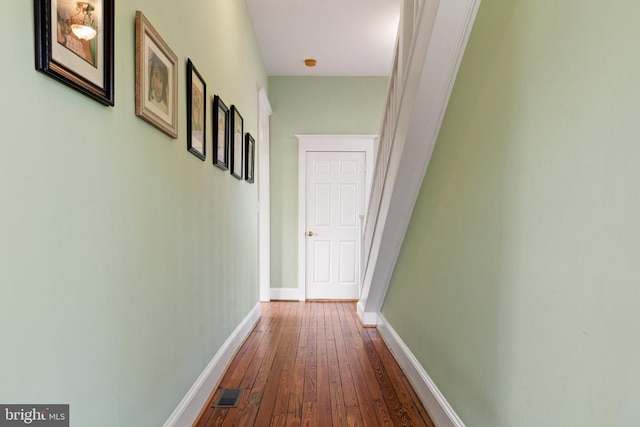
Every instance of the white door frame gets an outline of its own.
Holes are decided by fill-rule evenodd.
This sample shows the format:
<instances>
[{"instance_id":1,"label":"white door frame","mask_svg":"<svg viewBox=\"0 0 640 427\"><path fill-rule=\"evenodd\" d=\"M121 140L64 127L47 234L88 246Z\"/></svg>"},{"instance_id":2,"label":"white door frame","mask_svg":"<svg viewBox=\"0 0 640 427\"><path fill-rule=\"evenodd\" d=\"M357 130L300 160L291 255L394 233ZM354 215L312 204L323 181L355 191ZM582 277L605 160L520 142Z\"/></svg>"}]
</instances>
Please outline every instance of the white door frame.
<instances>
[{"instance_id":1,"label":"white door frame","mask_svg":"<svg viewBox=\"0 0 640 427\"><path fill-rule=\"evenodd\" d=\"M377 135L296 135L299 145L298 187L299 189L298 200L298 293L300 302L306 300L306 232L305 228L306 222L306 152L365 152L365 213L368 207L374 159L374 143L377 138ZM357 251L361 251L360 244ZM356 259L362 258L358 254Z\"/></svg>"},{"instance_id":2,"label":"white door frame","mask_svg":"<svg viewBox=\"0 0 640 427\"><path fill-rule=\"evenodd\" d=\"M260 88L258 92L258 208L258 269L259 295L260 301L266 302L270 300L270 192L269 143L270 116L273 112L264 88Z\"/></svg>"}]
</instances>

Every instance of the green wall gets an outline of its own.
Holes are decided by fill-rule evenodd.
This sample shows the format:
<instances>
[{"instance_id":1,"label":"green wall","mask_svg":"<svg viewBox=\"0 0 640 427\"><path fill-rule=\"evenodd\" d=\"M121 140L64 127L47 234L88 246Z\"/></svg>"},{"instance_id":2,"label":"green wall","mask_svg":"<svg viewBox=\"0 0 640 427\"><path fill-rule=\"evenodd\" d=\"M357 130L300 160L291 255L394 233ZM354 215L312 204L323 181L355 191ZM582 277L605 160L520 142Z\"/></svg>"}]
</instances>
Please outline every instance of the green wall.
<instances>
[{"instance_id":1,"label":"green wall","mask_svg":"<svg viewBox=\"0 0 640 427\"><path fill-rule=\"evenodd\" d=\"M211 134L206 163L186 151L186 60L190 57L208 84L208 99L219 93L228 105L237 104L244 117L245 130L257 135L257 88L268 84L244 2L233 0L176 2L167 0L116 1L115 108L106 107L34 70L33 1L7 1L0 17L0 38L5 59L1 68L2 94L0 101L0 332L3 344L0 354L0 403L69 403L72 426L157 426L163 424L222 344L258 301L256 186L241 182L211 165ZM136 9L143 12L179 57L179 139L174 140L134 115L134 19ZM206 117L209 133L212 118Z\"/></svg>"},{"instance_id":2,"label":"green wall","mask_svg":"<svg viewBox=\"0 0 640 427\"><path fill-rule=\"evenodd\" d=\"M384 316L399 333L467 426L627 426L638 425L640 392L640 263L640 82L640 58L637 47L640 36L640 3L635 0L614 1L483 0L439 137L413 215L383 309Z\"/></svg>"},{"instance_id":3,"label":"green wall","mask_svg":"<svg viewBox=\"0 0 640 427\"><path fill-rule=\"evenodd\" d=\"M269 77L269 98L273 111L270 122L270 169L271 191L271 288L298 288L297 262L298 254L297 223L298 219L298 141L295 135L306 134L349 134L376 135L379 130L388 84L388 77Z\"/></svg>"}]
</instances>

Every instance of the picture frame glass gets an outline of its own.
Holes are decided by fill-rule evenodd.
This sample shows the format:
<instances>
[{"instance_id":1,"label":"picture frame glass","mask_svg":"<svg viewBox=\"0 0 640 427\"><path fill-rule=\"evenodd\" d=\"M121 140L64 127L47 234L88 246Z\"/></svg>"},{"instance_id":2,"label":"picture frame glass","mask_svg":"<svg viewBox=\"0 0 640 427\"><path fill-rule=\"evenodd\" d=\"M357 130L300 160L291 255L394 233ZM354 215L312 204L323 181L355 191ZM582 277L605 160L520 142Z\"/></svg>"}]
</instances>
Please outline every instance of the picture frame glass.
<instances>
[{"instance_id":1,"label":"picture frame glass","mask_svg":"<svg viewBox=\"0 0 640 427\"><path fill-rule=\"evenodd\" d=\"M217 135L217 157L220 163L228 164L227 157L226 131L228 127L227 120L227 112L218 105L218 114L217 118L218 122Z\"/></svg>"},{"instance_id":2,"label":"picture frame glass","mask_svg":"<svg viewBox=\"0 0 640 427\"><path fill-rule=\"evenodd\" d=\"M173 107L172 103L174 98L171 85L169 83L173 78L173 69L171 61L159 48L147 34L145 34L144 62L146 65L146 70L144 82L144 108L149 110L165 121L170 123L172 119L170 113Z\"/></svg>"},{"instance_id":3,"label":"picture frame glass","mask_svg":"<svg viewBox=\"0 0 640 427\"><path fill-rule=\"evenodd\" d=\"M204 153L204 122L205 118L204 109L204 86L194 73L192 75L192 84L191 89L192 93L191 112L192 110L191 119L191 144L193 148L202 153Z\"/></svg>"},{"instance_id":4,"label":"picture frame glass","mask_svg":"<svg viewBox=\"0 0 640 427\"><path fill-rule=\"evenodd\" d=\"M89 40L79 39L72 30L72 22L76 22L84 12L79 3L61 0L51 0L51 22L57 25L51 25L50 31L51 49L52 60L81 75L87 80L99 87L104 86L104 78L105 54L102 43L105 34L104 27L104 2L99 0L89 3L91 8L90 15L96 31L96 36Z\"/></svg>"},{"instance_id":5,"label":"picture frame glass","mask_svg":"<svg viewBox=\"0 0 640 427\"><path fill-rule=\"evenodd\" d=\"M231 143L232 145L231 150L232 154L231 165L231 172L237 179L244 179L243 166L244 137L243 130L243 119L236 107L232 105L232 133Z\"/></svg>"}]
</instances>

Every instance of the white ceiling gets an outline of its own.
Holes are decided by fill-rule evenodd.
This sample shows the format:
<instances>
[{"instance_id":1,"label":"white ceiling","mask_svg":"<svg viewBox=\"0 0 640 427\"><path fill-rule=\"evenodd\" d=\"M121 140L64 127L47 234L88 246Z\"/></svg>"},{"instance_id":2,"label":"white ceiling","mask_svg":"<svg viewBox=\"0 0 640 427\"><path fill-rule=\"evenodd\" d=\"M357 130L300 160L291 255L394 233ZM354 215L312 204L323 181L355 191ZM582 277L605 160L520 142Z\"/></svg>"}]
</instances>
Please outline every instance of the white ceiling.
<instances>
[{"instance_id":1,"label":"white ceiling","mask_svg":"<svg viewBox=\"0 0 640 427\"><path fill-rule=\"evenodd\" d=\"M390 74L400 10L400 0L246 0L247 5L267 72L271 76L283 75L324 76L386 76ZM303 61L307 58L317 58L317 65L313 68L306 67Z\"/></svg>"}]
</instances>

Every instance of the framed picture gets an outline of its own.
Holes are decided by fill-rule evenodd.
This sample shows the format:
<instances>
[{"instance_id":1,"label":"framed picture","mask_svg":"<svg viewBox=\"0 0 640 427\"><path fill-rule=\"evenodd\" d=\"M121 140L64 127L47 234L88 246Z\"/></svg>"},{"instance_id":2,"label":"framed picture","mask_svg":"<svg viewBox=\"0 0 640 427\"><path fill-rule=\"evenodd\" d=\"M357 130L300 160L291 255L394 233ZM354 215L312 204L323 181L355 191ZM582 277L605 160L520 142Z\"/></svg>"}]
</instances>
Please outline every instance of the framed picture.
<instances>
[{"instance_id":1,"label":"framed picture","mask_svg":"<svg viewBox=\"0 0 640 427\"><path fill-rule=\"evenodd\" d=\"M187 145L188 151L204 161L206 157L206 126L205 122L206 114L206 106L205 102L206 96L206 84L189 58L187 64Z\"/></svg>"},{"instance_id":2,"label":"framed picture","mask_svg":"<svg viewBox=\"0 0 640 427\"><path fill-rule=\"evenodd\" d=\"M246 133L245 138L245 180L250 183L254 182L255 156L255 142L253 137L248 133Z\"/></svg>"},{"instance_id":3,"label":"framed picture","mask_svg":"<svg viewBox=\"0 0 640 427\"><path fill-rule=\"evenodd\" d=\"M244 134L243 131L243 119L235 105L232 105L230 114L231 116L230 122L231 134L230 148L231 168L231 174L242 181L243 178L243 160L244 158L243 153L244 143L243 138Z\"/></svg>"},{"instance_id":4,"label":"framed picture","mask_svg":"<svg viewBox=\"0 0 640 427\"><path fill-rule=\"evenodd\" d=\"M88 96L104 105L114 106L114 0L93 0L89 2L83 2L67 0L34 0L35 44L35 66L37 70Z\"/></svg>"},{"instance_id":5,"label":"framed picture","mask_svg":"<svg viewBox=\"0 0 640 427\"><path fill-rule=\"evenodd\" d=\"M177 114L177 79L178 69L176 56L143 14L137 10L135 25L135 91L136 115L147 121L175 139L178 135Z\"/></svg>"},{"instance_id":6,"label":"framed picture","mask_svg":"<svg viewBox=\"0 0 640 427\"><path fill-rule=\"evenodd\" d=\"M227 170L229 166L229 119L229 111L227 107L220 97L217 94L214 98L213 109L213 164L222 169L223 170Z\"/></svg>"}]
</instances>

